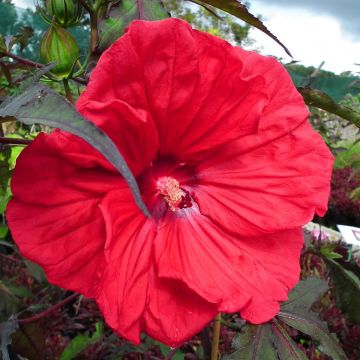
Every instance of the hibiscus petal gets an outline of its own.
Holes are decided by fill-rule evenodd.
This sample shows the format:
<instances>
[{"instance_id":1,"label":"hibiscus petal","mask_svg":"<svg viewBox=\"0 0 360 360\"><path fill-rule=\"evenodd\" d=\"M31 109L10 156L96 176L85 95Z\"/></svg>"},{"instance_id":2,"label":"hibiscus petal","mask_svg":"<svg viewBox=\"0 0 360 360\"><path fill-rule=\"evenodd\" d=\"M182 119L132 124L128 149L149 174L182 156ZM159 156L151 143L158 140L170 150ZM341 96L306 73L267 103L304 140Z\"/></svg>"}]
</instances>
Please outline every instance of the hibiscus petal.
<instances>
[{"instance_id":1,"label":"hibiscus petal","mask_svg":"<svg viewBox=\"0 0 360 360\"><path fill-rule=\"evenodd\" d=\"M10 225L11 231L18 247L23 256L39 264L45 271L48 281L54 284L67 289L80 292L86 296L92 297L96 294L98 284L104 265L103 249L105 241L105 228L103 219L96 200L91 200L47 207L24 203L15 198L11 200L7 208L6 217Z\"/></svg>"},{"instance_id":2,"label":"hibiscus petal","mask_svg":"<svg viewBox=\"0 0 360 360\"><path fill-rule=\"evenodd\" d=\"M268 102L262 113L259 124L259 128L262 132L265 142L278 137L294 129L306 119L308 118L309 113L304 103L304 100L295 87L290 76L281 63L272 57L266 57L252 51L247 51L237 46L235 50L243 60L242 76L250 76L255 74L259 74L265 79L266 85L266 90L268 94Z\"/></svg>"},{"instance_id":3,"label":"hibiscus petal","mask_svg":"<svg viewBox=\"0 0 360 360\"><path fill-rule=\"evenodd\" d=\"M159 277L175 279L185 282L189 288L208 301L218 305L220 311L229 312L239 311L250 321L258 323L271 319L279 310L278 302L286 300L289 289L295 285L299 275L299 254L303 241L300 229L253 238L234 238L225 233L207 217L201 215L193 208L181 211L181 215L174 214L169 216L159 228L155 243L155 255Z\"/></svg>"},{"instance_id":4,"label":"hibiscus petal","mask_svg":"<svg viewBox=\"0 0 360 360\"><path fill-rule=\"evenodd\" d=\"M231 140L256 132L260 115L267 102L267 95L264 78L260 75L250 76L241 76L242 60L234 48L223 40L192 30L188 24L178 19L169 19L157 22L133 22L128 29L128 33L121 38L108 50L104 53L90 79L90 85L80 98L79 104L95 99L100 102L107 102L114 99L122 100L136 109L141 109L149 112L157 125L160 143L160 154L164 156L174 156L183 161L198 159L205 153Z\"/></svg>"},{"instance_id":5,"label":"hibiscus petal","mask_svg":"<svg viewBox=\"0 0 360 360\"><path fill-rule=\"evenodd\" d=\"M311 220L316 213L322 217L326 211L330 188L329 179L331 175L333 157L319 135L313 131L308 123L304 122L293 131L261 146L255 146L258 136L253 137L253 145L247 152L242 140L233 142L199 164L197 177L200 185L194 189L194 196L199 205L201 213L209 217L216 223L224 227L230 232L245 236L254 236L264 233L269 233L301 226Z\"/></svg>"},{"instance_id":6,"label":"hibiscus petal","mask_svg":"<svg viewBox=\"0 0 360 360\"><path fill-rule=\"evenodd\" d=\"M157 131L153 122L146 112L139 110L137 111L123 101L115 99L107 102L91 101L85 102L81 100L78 104L78 110L88 119L92 121L106 133L112 139L134 174L138 176L154 159L159 146Z\"/></svg>"},{"instance_id":7,"label":"hibiscus petal","mask_svg":"<svg viewBox=\"0 0 360 360\"><path fill-rule=\"evenodd\" d=\"M159 279L153 270L150 274L150 279L148 296L144 318L144 328L145 332L154 338L172 347L177 347L179 346L201 331L218 313L217 306L209 303L187 287L183 282L165 279Z\"/></svg>"},{"instance_id":8,"label":"hibiscus petal","mask_svg":"<svg viewBox=\"0 0 360 360\"><path fill-rule=\"evenodd\" d=\"M17 160L16 167L12 179L11 186L14 197L31 204L48 206L64 204L84 200L99 198L110 189L117 187L122 180L110 163L103 158L101 154L76 136L60 131L54 131L51 135L39 134L32 144L26 147Z\"/></svg>"},{"instance_id":9,"label":"hibiscus petal","mask_svg":"<svg viewBox=\"0 0 360 360\"><path fill-rule=\"evenodd\" d=\"M77 137L56 130L51 135L41 134L22 153L18 160L11 183L13 195L6 212L6 217L15 241L24 256L44 267L49 281L64 288L80 292L88 296L94 296L103 264L103 249L105 242L105 227L103 218L98 206L99 200L109 189L117 187L123 181L110 165L99 153Z\"/></svg>"},{"instance_id":10,"label":"hibiscus petal","mask_svg":"<svg viewBox=\"0 0 360 360\"><path fill-rule=\"evenodd\" d=\"M135 205L130 192L126 187L118 190L109 192L100 205L106 224L106 238L105 251L106 265L100 287L101 289L96 299L108 325L121 335L131 341L138 344L140 340L140 333L142 329L142 317L145 307L148 290L148 274L152 264L152 258L154 231L152 222L143 215Z\"/></svg>"}]
</instances>

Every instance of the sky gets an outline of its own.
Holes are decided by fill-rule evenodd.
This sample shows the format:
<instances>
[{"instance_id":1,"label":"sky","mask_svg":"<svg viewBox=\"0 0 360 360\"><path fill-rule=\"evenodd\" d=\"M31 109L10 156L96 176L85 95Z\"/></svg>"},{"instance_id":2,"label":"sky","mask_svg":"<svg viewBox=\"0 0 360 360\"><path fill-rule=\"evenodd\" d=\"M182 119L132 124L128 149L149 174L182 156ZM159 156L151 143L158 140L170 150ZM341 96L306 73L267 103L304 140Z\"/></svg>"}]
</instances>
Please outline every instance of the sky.
<instances>
[{"instance_id":1,"label":"sky","mask_svg":"<svg viewBox=\"0 0 360 360\"><path fill-rule=\"evenodd\" d=\"M351 71L356 72L360 71L360 67L353 63L360 63L360 0L250 0L250 11L255 15L261 14L264 22L268 29L284 43L292 53L294 58L304 65L317 67L324 61L322 69L332 71L338 74L345 71ZM256 40L255 46L260 49L263 54L277 56L286 62L291 60L280 46L266 35L254 28L251 32L251 37ZM13 0L17 6L25 8L33 5L33 0Z\"/></svg>"},{"instance_id":2,"label":"sky","mask_svg":"<svg viewBox=\"0 0 360 360\"><path fill-rule=\"evenodd\" d=\"M267 28L285 44L291 52L294 58L304 65L317 67L325 60L322 69L340 73L346 71L360 72L360 67L353 63L360 63L360 0L252 0L250 10L255 15L261 14L263 21ZM279 57L286 61L291 61L282 48L266 35L257 30L252 30L251 35L256 41L256 46L260 47L262 53Z\"/></svg>"}]
</instances>

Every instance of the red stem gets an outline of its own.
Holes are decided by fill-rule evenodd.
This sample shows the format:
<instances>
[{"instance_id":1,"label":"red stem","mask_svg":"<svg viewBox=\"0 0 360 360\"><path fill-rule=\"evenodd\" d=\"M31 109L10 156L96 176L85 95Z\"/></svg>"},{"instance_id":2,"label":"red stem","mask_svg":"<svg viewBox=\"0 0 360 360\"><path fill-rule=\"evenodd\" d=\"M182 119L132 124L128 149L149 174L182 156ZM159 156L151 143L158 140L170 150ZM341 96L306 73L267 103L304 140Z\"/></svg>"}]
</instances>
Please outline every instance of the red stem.
<instances>
[{"instance_id":1,"label":"red stem","mask_svg":"<svg viewBox=\"0 0 360 360\"><path fill-rule=\"evenodd\" d=\"M143 8L142 0L137 0L138 11L139 17L140 20L144 19L144 15Z\"/></svg>"},{"instance_id":2,"label":"red stem","mask_svg":"<svg viewBox=\"0 0 360 360\"><path fill-rule=\"evenodd\" d=\"M21 324L25 324L34 322L39 320L47 316L67 303L75 298L80 295L78 293L74 293L60 302L52 306L46 310L32 317L27 318L23 319L19 319L19 323Z\"/></svg>"},{"instance_id":3,"label":"red stem","mask_svg":"<svg viewBox=\"0 0 360 360\"><path fill-rule=\"evenodd\" d=\"M0 144L7 144L22 145L26 145L30 144L33 140L24 139L12 138L0 137Z\"/></svg>"},{"instance_id":4,"label":"red stem","mask_svg":"<svg viewBox=\"0 0 360 360\"><path fill-rule=\"evenodd\" d=\"M3 56L11 58L15 60L20 63L34 67L39 68L41 68L45 65L38 63L34 62L30 60L22 58L16 55L6 52L2 53Z\"/></svg>"}]
</instances>

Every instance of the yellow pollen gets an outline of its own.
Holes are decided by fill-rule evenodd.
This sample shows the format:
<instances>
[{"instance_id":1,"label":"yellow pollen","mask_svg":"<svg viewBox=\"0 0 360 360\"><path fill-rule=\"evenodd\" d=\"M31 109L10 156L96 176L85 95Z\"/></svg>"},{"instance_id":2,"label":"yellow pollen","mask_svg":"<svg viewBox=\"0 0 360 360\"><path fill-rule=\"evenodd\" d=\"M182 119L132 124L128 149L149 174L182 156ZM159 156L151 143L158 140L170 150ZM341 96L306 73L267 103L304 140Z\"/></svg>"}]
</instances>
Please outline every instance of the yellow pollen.
<instances>
[{"instance_id":1,"label":"yellow pollen","mask_svg":"<svg viewBox=\"0 0 360 360\"><path fill-rule=\"evenodd\" d=\"M180 185L178 181L171 177L161 177L157 182L157 188L162 196L163 196L169 207L172 211L175 211L182 199L184 192L180 189Z\"/></svg>"}]
</instances>

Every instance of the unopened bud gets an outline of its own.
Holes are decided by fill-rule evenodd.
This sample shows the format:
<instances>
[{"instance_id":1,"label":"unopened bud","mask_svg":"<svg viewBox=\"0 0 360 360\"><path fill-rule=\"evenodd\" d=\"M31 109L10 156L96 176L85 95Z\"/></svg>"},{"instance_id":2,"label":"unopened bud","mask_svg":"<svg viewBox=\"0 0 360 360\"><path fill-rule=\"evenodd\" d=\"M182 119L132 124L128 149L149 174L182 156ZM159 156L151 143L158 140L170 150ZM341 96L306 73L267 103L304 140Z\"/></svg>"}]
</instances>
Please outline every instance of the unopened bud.
<instances>
[{"instance_id":1,"label":"unopened bud","mask_svg":"<svg viewBox=\"0 0 360 360\"><path fill-rule=\"evenodd\" d=\"M66 27L74 25L78 22L80 18L82 13L82 9L78 1L74 0L46 0L46 8L49 15L54 18L57 23L64 27Z\"/></svg>"},{"instance_id":2,"label":"unopened bud","mask_svg":"<svg viewBox=\"0 0 360 360\"><path fill-rule=\"evenodd\" d=\"M42 62L47 63L56 62L56 66L50 71L51 74L56 76L58 80L66 78L70 75L79 56L79 50L76 42L72 35L58 25L52 24L43 37L40 46L40 55Z\"/></svg>"}]
</instances>

